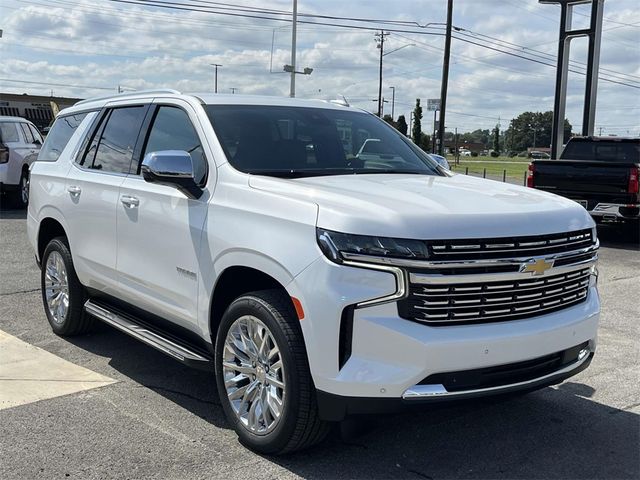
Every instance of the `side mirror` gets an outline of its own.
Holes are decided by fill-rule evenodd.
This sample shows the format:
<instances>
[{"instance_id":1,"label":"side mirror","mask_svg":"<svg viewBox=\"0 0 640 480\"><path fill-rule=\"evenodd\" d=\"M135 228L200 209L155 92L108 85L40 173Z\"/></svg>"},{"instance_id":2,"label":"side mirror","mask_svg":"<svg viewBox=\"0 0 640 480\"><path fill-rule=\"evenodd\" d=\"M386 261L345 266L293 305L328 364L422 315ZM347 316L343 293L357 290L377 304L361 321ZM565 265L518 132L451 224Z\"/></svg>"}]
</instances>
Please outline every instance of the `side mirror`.
<instances>
[{"instance_id":1,"label":"side mirror","mask_svg":"<svg viewBox=\"0 0 640 480\"><path fill-rule=\"evenodd\" d=\"M142 163L141 170L144 180L150 183L156 183L176 187L186 195L191 198L198 198L202 195L202 191L195 182L193 168L192 159L189 153L185 151L173 150L151 152L145 155Z\"/></svg>"}]
</instances>

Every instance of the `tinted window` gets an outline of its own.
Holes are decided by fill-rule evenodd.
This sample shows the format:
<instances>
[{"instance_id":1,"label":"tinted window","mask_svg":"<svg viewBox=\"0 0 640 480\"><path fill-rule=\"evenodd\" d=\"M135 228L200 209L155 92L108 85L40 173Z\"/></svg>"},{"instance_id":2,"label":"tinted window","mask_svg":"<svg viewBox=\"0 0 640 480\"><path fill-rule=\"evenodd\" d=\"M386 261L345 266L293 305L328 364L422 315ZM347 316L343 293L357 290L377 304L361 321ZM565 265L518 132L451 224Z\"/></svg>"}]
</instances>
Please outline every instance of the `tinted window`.
<instances>
[{"instance_id":1,"label":"tinted window","mask_svg":"<svg viewBox=\"0 0 640 480\"><path fill-rule=\"evenodd\" d=\"M156 113L147 141L144 153L155 152L166 150L180 150L188 152L191 156L194 170L194 178L199 185L203 184L206 177L207 169L206 159L196 131L191 122L186 112L179 108L167 106L161 106Z\"/></svg>"},{"instance_id":2,"label":"tinted window","mask_svg":"<svg viewBox=\"0 0 640 480\"><path fill-rule=\"evenodd\" d=\"M640 142L618 141L570 141L565 148L561 158L569 160L593 160L617 162L640 162Z\"/></svg>"},{"instance_id":3,"label":"tinted window","mask_svg":"<svg viewBox=\"0 0 640 480\"><path fill-rule=\"evenodd\" d=\"M17 129L17 124L15 123L5 122L0 124L0 141L5 143L10 142L19 142L20 140Z\"/></svg>"},{"instance_id":4,"label":"tinted window","mask_svg":"<svg viewBox=\"0 0 640 480\"><path fill-rule=\"evenodd\" d=\"M144 106L113 109L110 113L95 152L95 157L90 165L88 157L85 161L85 165L105 172L128 173L135 145L146 110Z\"/></svg>"},{"instance_id":5,"label":"tinted window","mask_svg":"<svg viewBox=\"0 0 640 480\"><path fill-rule=\"evenodd\" d=\"M389 125L370 114L344 110L297 107L231 105L210 105L205 108L230 163L239 170L250 173L278 176L298 176L391 173L411 173L433 175L440 175L436 163L416 151L408 140Z\"/></svg>"},{"instance_id":6,"label":"tinted window","mask_svg":"<svg viewBox=\"0 0 640 480\"><path fill-rule=\"evenodd\" d=\"M33 137L35 141L39 141L41 145L43 141L42 137L37 129L33 125L29 125L29 129L31 130Z\"/></svg>"},{"instance_id":7,"label":"tinted window","mask_svg":"<svg viewBox=\"0 0 640 480\"><path fill-rule=\"evenodd\" d=\"M21 122L20 126L23 132L24 137L25 139L25 143L29 144L33 144L34 142L34 138L31 131L30 130L28 124L22 123Z\"/></svg>"},{"instance_id":8,"label":"tinted window","mask_svg":"<svg viewBox=\"0 0 640 480\"><path fill-rule=\"evenodd\" d=\"M80 113L82 114L60 116L56 119L47 136L38 156L38 161L56 161L59 157L71 137L88 113Z\"/></svg>"}]
</instances>

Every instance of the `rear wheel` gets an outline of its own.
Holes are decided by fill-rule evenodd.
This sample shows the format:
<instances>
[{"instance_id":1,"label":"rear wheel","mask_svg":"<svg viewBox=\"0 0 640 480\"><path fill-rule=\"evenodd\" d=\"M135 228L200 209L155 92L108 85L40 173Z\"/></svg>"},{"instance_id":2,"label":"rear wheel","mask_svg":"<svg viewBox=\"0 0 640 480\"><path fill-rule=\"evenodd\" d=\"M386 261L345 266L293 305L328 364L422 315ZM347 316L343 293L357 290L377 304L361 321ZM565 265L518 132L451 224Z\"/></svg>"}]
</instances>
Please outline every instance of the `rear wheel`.
<instances>
[{"instance_id":1,"label":"rear wheel","mask_svg":"<svg viewBox=\"0 0 640 480\"><path fill-rule=\"evenodd\" d=\"M84 313L84 303L86 296L84 288L77 277L66 237L57 237L50 241L43 253L41 275L41 287L44 309L52 329L58 335L70 336L85 333L90 330L93 325L93 318Z\"/></svg>"},{"instance_id":2,"label":"rear wheel","mask_svg":"<svg viewBox=\"0 0 640 480\"><path fill-rule=\"evenodd\" d=\"M18 188L13 194L13 204L18 208L23 209L28 206L29 196L29 182L30 182L28 169L23 169L20 179L19 183Z\"/></svg>"},{"instance_id":3,"label":"rear wheel","mask_svg":"<svg viewBox=\"0 0 640 480\"><path fill-rule=\"evenodd\" d=\"M328 431L328 423L319 419L314 387L311 377L301 330L291 302L286 294L277 290L266 290L247 294L235 300L224 314L217 336L215 357L218 392L226 415L244 445L258 452L270 454L280 454L308 447L322 440Z\"/></svg>"}]
</instances>

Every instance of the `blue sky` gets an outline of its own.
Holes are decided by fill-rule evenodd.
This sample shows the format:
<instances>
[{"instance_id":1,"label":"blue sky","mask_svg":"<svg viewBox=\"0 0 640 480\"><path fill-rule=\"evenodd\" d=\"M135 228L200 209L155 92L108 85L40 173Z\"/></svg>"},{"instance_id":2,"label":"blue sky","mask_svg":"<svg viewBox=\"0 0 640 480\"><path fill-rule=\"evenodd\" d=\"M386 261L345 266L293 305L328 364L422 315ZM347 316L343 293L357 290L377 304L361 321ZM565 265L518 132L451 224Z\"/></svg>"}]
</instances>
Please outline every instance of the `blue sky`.
<instances>
[{"instance_id":1,"label":"blue sky","mask_svg":"<svg viewBox=\"0 0 640 480\"><path fill-rule=\"evenodd\" d=\"M213 91L213 63L219 63L219 92L229 92L232 87L245 94L288 95L289 77L281 72L283 64L290 63L290 23L200 12L181 11L102 0L3 0L0 6L0 57L3 67L0 82L1 92L63 95L85 97L115 92L120 84L124 89L171 87L187 92ZM499 121L505 128L511 118L524 111L543 111L552 109L556 68L453 39L449 92L447 128L467 131L477 128L491 128ZM330 99L342 94L353 104L375 111L378 85L378 54L373 31L300 24L298 31L298 68L313 67L313 75L297 77L297 97ZM601 63L601 75L610 81L599 81L596 130L606 134L640 135L640 11L637 0L605 0ZM458 37L555 65L560 8L530 0L454 0L453 25L463 28ZM391 113L391 86L396 87L395 115L408 114L416 100L439 97L444 38L440 35L442 26L427 28L394 27L421 33L391 32L385 45L386 52L405 47L385 57L383 90L386 100L385 113ZM446 20L446 0L367 1L299 0L299 13L440 24ZM584 76L576 73L570 76L567 115L576 132L580 129ZM291 1L225 0L227 14L235 12L228 4L291 11ZM586 41L575 40L571 54L577 71L586 60ZM577 7L573 24L583 28L588 20L588 7ZM178 3L207 4L205 0L173 0ZM424 130L431 128L430 115L425 111ZM383 26L374 22L358 24L373 28Z\"/></svg>"}]
</instances>

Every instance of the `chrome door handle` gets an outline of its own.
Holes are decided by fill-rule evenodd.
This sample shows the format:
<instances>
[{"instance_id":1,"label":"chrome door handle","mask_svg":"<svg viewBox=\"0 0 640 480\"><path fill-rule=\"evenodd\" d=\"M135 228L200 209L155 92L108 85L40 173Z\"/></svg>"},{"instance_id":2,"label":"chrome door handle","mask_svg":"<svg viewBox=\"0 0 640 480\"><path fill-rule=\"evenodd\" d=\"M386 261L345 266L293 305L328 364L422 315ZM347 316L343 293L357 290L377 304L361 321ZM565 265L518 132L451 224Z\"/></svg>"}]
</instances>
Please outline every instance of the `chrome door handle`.
<instances>
[{"instance_id":1,"label":"chrome door handle","mask_svg":"<svg viewBox=\"0 0 640 480\"><path fill-rule=\"evenodd\" d=\"M69 186L67 189L67 190L71 195L75 197L80 195L81 191L81 188L77 186Z\"/></svg>"},{"instance_id":2,"label":"chrome door handle","mask_svg":"<svg viewBox=\"0 0 640 480\"><path fill-rule=\"evenodd\" d=\"M121 198L121 202L125 207L130 208L135 208L139 206L139 199L136 197L131 196L127 195L123 195Z\"/></svg>"}]
</instances>

